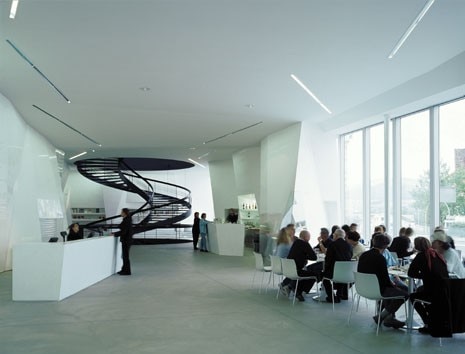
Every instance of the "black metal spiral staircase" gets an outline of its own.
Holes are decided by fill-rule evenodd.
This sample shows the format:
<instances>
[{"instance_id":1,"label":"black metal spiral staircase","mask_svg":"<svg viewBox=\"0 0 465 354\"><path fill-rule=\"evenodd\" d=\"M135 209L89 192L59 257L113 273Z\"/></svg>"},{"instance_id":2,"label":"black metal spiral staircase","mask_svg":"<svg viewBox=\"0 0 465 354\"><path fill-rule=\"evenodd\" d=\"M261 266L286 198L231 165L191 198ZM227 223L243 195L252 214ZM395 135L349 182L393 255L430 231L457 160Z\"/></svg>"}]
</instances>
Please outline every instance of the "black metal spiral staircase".
<instances>
[{"instance_id":1,"label":"black metal spiral staircase","mask_svg":"<svg viewBox=\"0 0 465 354\"><path fill-rule=\"evenodd\" d=\"M97 158L83 160L75 162L78 170L83 176L93 181L106 186L137 194L145 201L142 206L135 210L131 210L134 233L139 233L161 228L174 228L184 226L177 223L191 215L191 191L181 186L147 178L141 175L127 164L123 158ZM120 214L107 218L80 226L91 230L108 229L115 229L117 225L112 220L119 218Z\"/></svg>"}]
</instances>

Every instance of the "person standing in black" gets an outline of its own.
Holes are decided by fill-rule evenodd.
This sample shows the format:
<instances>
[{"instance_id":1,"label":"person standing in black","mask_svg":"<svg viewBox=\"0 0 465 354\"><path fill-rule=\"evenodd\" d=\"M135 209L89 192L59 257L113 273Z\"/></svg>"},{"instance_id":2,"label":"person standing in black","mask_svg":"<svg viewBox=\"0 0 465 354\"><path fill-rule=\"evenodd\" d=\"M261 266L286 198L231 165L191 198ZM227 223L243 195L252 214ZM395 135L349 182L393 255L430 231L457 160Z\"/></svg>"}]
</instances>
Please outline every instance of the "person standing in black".
<instances>
[{"instance_id":1,"label":"person standing in black","mask_svg":"<svg viewBox=\"0 0 465 354\"><path fill-rule=\"evenodd\" d=\"M132 244L133 229L132 228L132 218L128 208L123 208L121 211L121 215L123 219L119 226L120 231L117 232L113 235L116 237L120 237L120 241L122 245L122 256L123 262L122 269L117 273L120 275L131 275L131 270L129 256L129 251Z\"/></svg>"},{"instance_id":2,"label":"person standing in black","mask_svg":"<svg viewBox=\"0 0 465 354\"><path fill-rule=\"evenodd\" d=\"M194 222L192 227L192 231L193 243L194 250L198 250L197 244L198 244L199 237L200 233L200 229L199 222L200 224L199 212L195 212L194 215Z\"/></svg>"},{"instance_id":3,"label":"person standing in black","mask_svg":"<svg viewBox=\"0 0 465 354\"><path fill-rule=\"evenodd\" d=\"M74 223L69 226L69 232L67 236L67 241L71 241L76 240L83 239L83 235L78 223Z\"/></svg>"}]
</instances>

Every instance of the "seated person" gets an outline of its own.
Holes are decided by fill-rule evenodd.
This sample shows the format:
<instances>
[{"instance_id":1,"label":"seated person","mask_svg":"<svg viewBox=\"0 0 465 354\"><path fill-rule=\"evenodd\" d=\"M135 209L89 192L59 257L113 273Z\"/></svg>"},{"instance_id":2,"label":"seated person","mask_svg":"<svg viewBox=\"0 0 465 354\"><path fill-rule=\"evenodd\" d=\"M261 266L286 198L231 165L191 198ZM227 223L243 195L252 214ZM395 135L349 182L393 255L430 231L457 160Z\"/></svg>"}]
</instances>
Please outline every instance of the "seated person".
<instances>
[{"instance_id":1,"label":"seated person","mask_svg":"<svg viewBox=\"0 0 465 354\"><path fill-rule=\"evenodd\" d=\"M416 299L425 300L431 302L437 290L445 287L443 279L448 278L448 272L445 259L439 253L433 249L429 240L424 237L417 237L414 241L415 249L418 253L410 265L408 272L409 277L422 279L423 285L418 288L416 292L410 295L410 299L412 302ZM418 329L420 333L429 333L429 327L432 323L431 310L431 305L427 305L423 303L417 302L415 308L424 323L424 327Z\"/></svg>"},{"instance_id":2,"label":"seated person","mask_svg":"<svg viewBox=\"0 0 465 354\"><path fill-rule=\"evenodd\" d=\"M436 229L430 238L432 243L432 247L440 254L443 256L446 261L448 272L455 274L458 278L463 279L465 278L465 269L462 263L458 254L450 245L447 241L447 236L445 232L441 229Z\"/></svg>"},{"instance_id":3,"label":"seated person","mask_svg":"<svg viewBox=\"0 0 465 354\"><path fill-rule=\"evenodd\" d=\"M235 209L231 208L227 217L227 222L230 223L237 223L238 219L238 214Z\"/></svg>"},{"instance_id":4,"label":"seated person","mask_svg":"<svg viewBox=\"0 0 465 354\"><path fill-rule=\"evenodd\" d=\"M306 267L308 260L317 260L317 257L309 242L311 236L308 230L304 230L299 233L299 238L293 242L291 249L287 258L295 260L297 272L298 276L321 276L321 272L315 272L310 269L306 269ZM298 284L298 288L294 290L296 293L296 298L300 301L306 301L302 294L304 291L308 293L314 285L315 281L316 280L310 279L308 280L301 280ZM291 288L295 288L295 284L290 279L285 278L280 286L281 291L283 294L288 296Z\"/></svg>"},{"instance_id":5,"label":"seated person","mask_svg":"<svg viewBox=\"0 0 465 354\"><path fill-rule=\"evenodd\" d=\"M329 237L332 241L334 233L337 229L341 228L337 225L333 225L331 228L331 233Z\"/></svg>"},{"instance_id":6,"label":"seated person","mask_svg":"<svg viewBox=\"0 0 465 354\"><path fill-rule=\"evenodd\" d=\"M286 229L287 228L282 228L279 232L277 238L277 247L275 251L275 255L281 258L287 258L293 242Z\"/></svg>"},{"instance_id":7,"label":"seated person","mask_svg":"<svg viewBox=\"0 0 465 354\"><path fill-rule=\"evenodd\" d=\"M79 239L83 239L83 235L82 232L80 232L79 224L78 223L74 223L69 226L69 230L67 238L67 241L77 240Z\"/></svg>"},{"instance_id":8,"label":"seated person","mask_svg":"<svg viewBox=\"0 0 465 354\"><path fill-rule=\"evenodd\" d=\"M325 253L328 246L328 245L334 240L330 238L329 231L327 228L321 228L320 231L320 235L318 238L318 245L314 248L315 250L324 254Z\"/></svg>"},{"instance_id":9,"label":"seated person","mask_svg":"<svg viewBox=\"0 0 465 354\"><path fill-rule=\"evenodd\" d=\"M388 249L386 249L382 252L383 256L386 260L387 266L389 268L398 266L398 261L396 260ZM408 287L406 283L400 279L398 275L395 275L389 274L389 276L394 285L395 285L403 290L408 291Z\"/></svg>"},{"instance_id":10,"label":"seated person","mask_svg":"<svg viewBox=\"0 0 465 354\"><path fill-rule=\"evenodd\" d=\"M389 251L397 253L398 258L405 258L409 257L414 253L411 247L411 242L410 238L414 233L412 228L408 227L409 228L403 228L403 233L393 239L392 243L389 248Z\"/></svg>"},{"instance_id":11,"label":"seated person","mask_svg":"<svg viewBox=\"0 0 465 354\"><path fill-rule=\"evenodd\" d=\"M358 260L360 255L366 251L366 248L359 242L360 238L360 234L356 231L352 231L347 234L347 241L352 247L352 259L357 260Z\"/></svg>"},{"instance_id":12,"label":"seated person","mask_svg":"<svg viewBox=\"0 0 465 354\"><path fill-rule=\"evenodd\" d=\"M337 229L333 235L334 239L328 246L325 259L324 266L323 276L327 278L332 278L335 264L336 261L350 261L352 257L352 248L350 244L345 241L345 232L341 229ZM334 297L334 302L339 303L341 299L346 301L348 298L348 291L347 284L335 283L332 285L336 291L336 295ZM331 295L331 282L325 278L323 284L327 295L326 302L332 302L333 298Z\"/></svg>"},{"instance_id":13,"label":"seated person","mask_svg":"<svg viewBox=\"0 0 465 354\"><path fill-rule=\"evenodd\" d=\"M389 239L386 235L377 233L373 236L372 243L373 248L365 252L360 256L358 264L358 272L362 273L373 274L377 276L381 294L386 297L393 296L403 296L406 300L408 297L408 293L392 284L388 274L388 270L386 261L382 254L389 244ZM405 322L397 320L395 316L396 311L401 307L405 300L399 299L395 299L391 300L384 300L382 312L380 314L380 322L384 324L387 327L400 328L404 326ZM373 318L376 323L378 323L378 317L376 314Z\"/></svg>"}]
</instances>

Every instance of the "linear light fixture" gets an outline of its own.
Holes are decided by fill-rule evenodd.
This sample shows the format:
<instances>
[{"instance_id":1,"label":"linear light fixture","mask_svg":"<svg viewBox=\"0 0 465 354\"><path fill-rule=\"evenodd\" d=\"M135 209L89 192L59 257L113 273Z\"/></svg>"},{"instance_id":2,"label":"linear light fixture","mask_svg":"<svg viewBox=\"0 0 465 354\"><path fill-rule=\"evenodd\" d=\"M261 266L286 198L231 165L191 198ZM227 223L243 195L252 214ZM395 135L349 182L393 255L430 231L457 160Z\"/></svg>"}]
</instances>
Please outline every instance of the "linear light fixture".
<instances>
[{"instance_id":1,"label":"linear light fixture","mask_svg":"<svg viewBox=\"0 0 465 354\"><path fill-rule=\"evenodd\" d=\"M423 8L413 21L405 32L396 44L388 56L388 59L392 59L396 54L415 28L426 14L435 1L436 0L428 0L424 7Z\"/></svg>"},{"instance_id":2,"label":"linear light fixture","mask_svg":"<svg viewBox=\"0 0 465 354\"><path fill-rule=\"evenodd\" d=\"M56 120L67 127L80 135L93 143L101 147L102 145L93 139L89 137L83 133L66 123L57 117L46 111L38 106L34 104L32 106L43 113L52 118Z\"/></svg>"},{"instance_id":3,"label":"linear light fixture","mask_svg":"<svg viewBox=\"0 0 465 354\"><path fill-rule=\"evenodd\" d=\"M12 0L12 2L10 12L9 18L12 19L14 19L16 15L18 5L19 1L20 0Z\"/></svg>"},{"instance_id":4,"label":"linear light fixture","mask_svg":"<svg viewBox=\"0 0 465 354\"><path fill-rule=\"evenodd\" d=\"M296 76L294 74L290 74L291 78L306 92L329 114L333 114L332 113L328 108L327 106L323 104L309 88Z\"/></svg>"},{"instance_id":5,"label":"linear light fixture","mask_svg":"<svg viewBox=\"0 0 465 354\"><path fill-rule=\"evenodd\" d=\"M204 145L221 139L226 137L251 128L263 123L263 121L261 121L245 127L223 135L219 137L203 142Z\"/></svg>"},{"instance_id":6,"label":"linear light fixture","mask_svg":"<svg viewBox=\"0 0 465 354\"><path fill-rule=\"evenodd\" d=\"M72 160L79 157L84 155L87 154L87 151L83 151L85 152L80 153L69 158L69 160Z\"/></svg>"},{"instance_id":7,"label":"linear light fixture","mask_svg":"<svg viewBox=\"0 0 465 354\"><path fill-rule=\"evenodd\" d=\"M188 160L197 165L203 168L205 168L205 166L198 162L190 158L188 158Z\"/></svg>"},{"instance_id":8,"label":"linear light fixture","mask_svg":"<svg viewBox=\"0 0 465 354\"><path fill-rule=\"evenodd\" d=\"M32 66L32 67L49 85L65 99L67 103L71 103L71 101L65 95L46 75L42 73L42 71L29 60L8 38L6 41L28 64Z\"/></svg>"}]
</instances>

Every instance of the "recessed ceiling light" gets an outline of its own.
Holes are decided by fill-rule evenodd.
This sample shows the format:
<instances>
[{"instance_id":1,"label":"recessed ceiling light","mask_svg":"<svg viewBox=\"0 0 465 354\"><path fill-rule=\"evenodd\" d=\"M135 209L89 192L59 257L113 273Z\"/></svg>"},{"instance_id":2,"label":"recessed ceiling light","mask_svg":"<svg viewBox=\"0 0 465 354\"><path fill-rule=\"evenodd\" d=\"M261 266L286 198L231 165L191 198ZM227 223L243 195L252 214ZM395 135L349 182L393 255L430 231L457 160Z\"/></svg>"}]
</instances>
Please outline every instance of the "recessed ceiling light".
<instances>
[{"instance_id":1,"label":"recessed ceiling light","mask_svg":"<svg viewBox=\"0 0 465 354\"><path fill-rule=\"evenodd\" d=\"M327 113L332 114L332 113L316 96L303 82L301 82L299 78L293 74L290 74L291 78L308 94L324 109Z\"/></svg>"},{"instance_id":2,"label":"recessed ceiling light","mask_svg":"<svg viewBox=\"0 0 465 354\"><path fill-rule=\"evenodd\" d=\"M428 0L427 2L420 12L416 17L402 36L396 44L388 56L388 59L392 59L416 27L422 19L426 14L435 1L436 0Z\"/></svg>"},{"instance_id":3,"label":"recessed ceiling light","mask_svg":"<svg viewBox=\"0 0 465 354\"><path fill-rule=\"evenodd\" d=\"M12 0L12 2L10 12L9 18L12 19L14 19L16 15L18 5L19 1L20 0Z\"/></svg>"},{"instance_id":4,"label":"recessed ceiling light","mask_svg":"<svg viewBox=\"0 0 465 354\"><path fill-rule=\"evenodd\" d=\"M150 91L152 89L149 87L140 87L139 89L144 92Z\"/></svg>"},{"instance_id":5,"label":"recessed ceiling light","mask_svg":"<svg viewBox=\"0 0 465 354\"><path fill-rule=\"evenodd\" d=\"M255 107L255 104L247 104L244 106L250 109Z\"/></svg>"},{"instance_id":6,"label":"recessed ceiling light","mask_svg":"<svg viewBox=\"0 0 465 354\"><path fill-rule=\"evenodd\" d=\"M84 155L87 154L87 151L83 151L85 152L80 153L69 158L69 160L72 160L76 158Z\"/></svg>"},{"instance_id":7,"label":"recessed ceiling light","mask_svg":"<svg viewBox=\"0 0 465 354\"><path fill-rule=\"evenodd\" d=\"M190 158L188 158L188 160L197 165L203 168L205 168L205 166L198 162Z\"/></svg>"}]
</instances>

